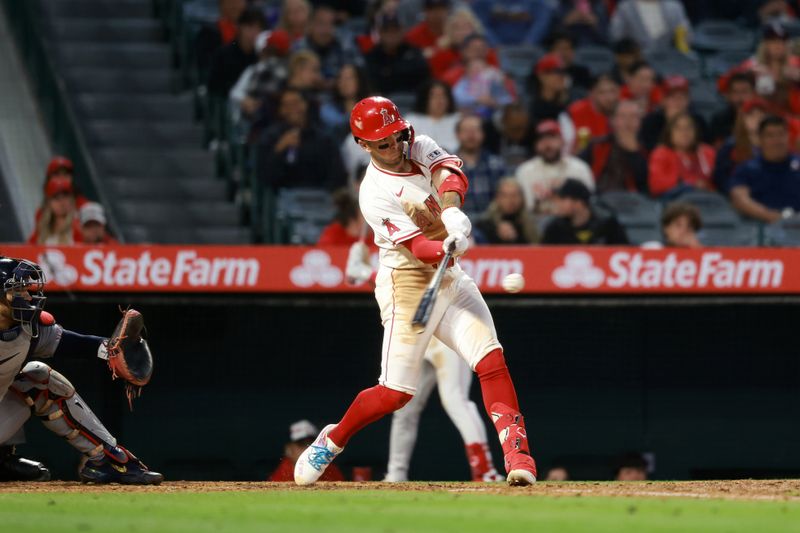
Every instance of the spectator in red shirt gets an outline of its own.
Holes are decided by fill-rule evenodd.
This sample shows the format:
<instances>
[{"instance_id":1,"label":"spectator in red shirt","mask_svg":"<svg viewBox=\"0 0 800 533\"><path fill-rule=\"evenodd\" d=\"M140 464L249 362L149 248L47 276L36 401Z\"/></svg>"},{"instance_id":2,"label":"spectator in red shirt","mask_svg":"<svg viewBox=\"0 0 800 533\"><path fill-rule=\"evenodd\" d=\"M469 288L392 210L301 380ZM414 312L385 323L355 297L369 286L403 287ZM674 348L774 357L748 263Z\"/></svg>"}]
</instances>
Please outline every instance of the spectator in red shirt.
<instances>
[{"instance_id":1,"label":"spectator in red shirt","mask_svg":"<svg viewBox=\"0 0 800 533\"><path fill-rule=\"evenodd\" d=\"M450 10L450 0L425 0L424 5L424 17L422 21L410 29L406 34L406 41L410 44L420 49L426 59L430 59L437 50L438 42L443 36L446 21Z\"/></svg>"},{"instance_id":2,"label":"spectator in red shirt","mask_svg":"<svg viewBox=\"0 0 800 533\"><path fill-rule=\"evenodd\" d=\"M574 102L567 108L576 132L576 141L574 152L582 151L592 140L606 135L610 132L608 118L615 108L620 98L619 86L609 74L602 74L595 79L588 97Z\"/></svg>"},{"instance_id":3,"label":"spectator in red shirt","mask_svg":"<svg viewBox=\"0 0 800 533\"><path fill-rule=\"evenodd\" d=\"M652 152L649 162L649 188L652 196L674 197L687 190L695 188L709 190L714 189L712 175L714 167L715 151L711 146L700 142L698 127L689 113L681 113L668 122L661 144Z\"/></svg>"},{"instance_id":4,"label":"spectator in red shirt","mask_svg":"<svg viewBox=\"0 0 800 533\"><path fill-rule=\"evenodd\" d=\"M654 110L657 105L661 102L662 96L661 90L657 83L656 71L647 62L639 62L631 67L630 76L627 83L621 90L621 98L634 100L640 103L644 111L648 113Z\"/></svg>"},{"instance_id":5,"label":"spectator in red shirt","mask_svg":"<svg viewBox=\"0 0 800 533\"><path fill-rule=\"evenodd\" d=\"M49 180L45 188L45 199L41 211L41 216L34 231L28 239L29 244L64 245L70 245L80 241L80 226L77 214L75 193L71 178L56 176Z\"/></svg>"},{"instance_id":6,"label":"spectator in red shirt","mask_svg":"<svg viewBox=\"0 0 800 533\"><path fill-rule=\"evenodd\" d=\"M268 476L268 481L279 482L294 482L294 467L297 460L304 450L312 444L318 432L317 428L307 420L301 420L290 425L290 441L284 445L284 455L276 469ZM344 481L346 480L342 472L335 464L330 464L320 478L320 481Z\"/></svg>"},{"instance_id":7,"label":"spectator in red shirt","mask_svg":"<svg viewBox=\"0 0 800 533\"><path fill-rule=\"evenodd\" d=\"M84 244L98 245L103 244L116 244L116 240L111 237L107 230L107 222L104 209L101 204L94 202L88 202L79 209L79 217L81 228L81 235L80 242Z\"/></svg>"},{"instance_id":8,"label":"spectator in red shirt","mask_svg":"<svg viewBox=\"0 0 800 533\"><path fill-rule=\"evenodd\" d=\"M82 195L74 181L74 166L71 160L62 156L54 156L49 163L46 172L46 176L43 188L45 200L47 195L46 192L47 186L50 180L57 177L62 178L66 178L70 180L75 196L76 207L79 208L89 201L86 197ZM34 221L39 222L45 202L37 208Z\"/></svg>"},{"instance_id":9,"label":"spectator in red shirt","mask_svg":"<svg viewBox=\"0 0 800 533\"><path fill-rule=\"evenodd\" d=\"M445 23L444 34L437 44L438 48L428 60L431 72L434 77L444 80L447 73L456 67L463 67L461 52L461 48L467 37L476 34L485 35L485 30L482 24L468 6L462 6L453 10ZM490 48L486 58L487 62L494 66L499 67L499 60L494 49ZM451 80L450 85L454 84Z\"/></svg>"},{"instance_id":10,"label":"spectator in red shirt","mask_svg":"<svg viewBox=\"0 0 800 533\"><path fill-rule=\"evenodd\" d=\"M372 243L372 233L366 227L356 199L347 188L336 190L333 195L333 201L336 208L334 220L324 228L316 245L321 246L349 246L361 240Z\"/></svg>"}]
</instances>

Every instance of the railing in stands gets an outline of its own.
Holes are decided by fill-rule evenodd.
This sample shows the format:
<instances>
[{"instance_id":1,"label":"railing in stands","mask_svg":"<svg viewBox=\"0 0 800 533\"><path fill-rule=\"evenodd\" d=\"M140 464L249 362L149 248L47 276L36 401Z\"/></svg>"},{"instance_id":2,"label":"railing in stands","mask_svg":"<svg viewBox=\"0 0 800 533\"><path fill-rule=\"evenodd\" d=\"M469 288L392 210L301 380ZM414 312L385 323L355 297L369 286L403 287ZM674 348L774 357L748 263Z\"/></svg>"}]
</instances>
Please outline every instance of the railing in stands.
<instances>
[{"instance_id":1,"label":"railing in stands","mask_svg":"<svg viewBox=\"0 0 800 533\"><path fill-rule=\"evenodd\" d=\"M53 146L57 152L69 157L75 163L75 179L82 192L105 205L109 228L121 243L125 241L110 205L109 199L102 186L75 113L68 96L64 81L59 74L46 48L41 26L43 18L39 1L33 0L0 0L9 21L18 50L26 68L45 125L50 135Z\"/></svg>"}]
</instances>

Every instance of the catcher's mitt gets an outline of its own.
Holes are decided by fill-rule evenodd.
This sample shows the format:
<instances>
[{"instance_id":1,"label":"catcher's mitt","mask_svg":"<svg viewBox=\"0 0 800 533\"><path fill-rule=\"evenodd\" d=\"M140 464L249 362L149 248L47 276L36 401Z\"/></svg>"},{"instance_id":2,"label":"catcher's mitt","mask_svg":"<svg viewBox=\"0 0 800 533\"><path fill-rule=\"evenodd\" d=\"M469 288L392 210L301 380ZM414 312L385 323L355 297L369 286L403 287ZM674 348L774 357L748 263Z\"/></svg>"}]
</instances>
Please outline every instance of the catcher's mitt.
<instances>
[{"instance_id":1,"label":"catcher's mitt","mask_svg":"<svg viewBox=\"0 0 800 533\"><path fill-rule=\"evenodd\" d=\"M132 399L141 395L141 387L149 383L153 370L153 359L147 342L141 335L146 332L143 317L139 312L133 309L127 309L106 344L108 355L108 363L114 378L120 377L126 381L126 394L132 409Z\"/></svg>"}]
</instances>

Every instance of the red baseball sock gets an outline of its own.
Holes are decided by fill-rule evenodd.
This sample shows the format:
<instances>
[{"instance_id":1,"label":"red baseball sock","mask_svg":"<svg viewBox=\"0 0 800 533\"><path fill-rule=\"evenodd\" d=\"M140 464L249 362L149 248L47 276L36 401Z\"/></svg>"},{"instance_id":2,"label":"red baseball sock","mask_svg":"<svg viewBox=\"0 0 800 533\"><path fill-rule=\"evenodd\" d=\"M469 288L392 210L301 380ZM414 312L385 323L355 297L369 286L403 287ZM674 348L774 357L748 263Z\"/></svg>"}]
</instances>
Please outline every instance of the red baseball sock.
<instances>
[{"instance_id":1,"label":"red baseball sock","mask_svg":"<svg viewBox=\"0 0 800 533\"><path fill-rule=\"evenodd\" d=\"M507 368L502 350L497 348L484 357L477 365L475 369L480 381L482 395L486 411L491 418L491 405L497 402L504 404L519 412L519 406L514 386Z\"/></svg>"},{"instance_id":2,"label":"red baseball sock","mask_svg":"<svg viewBox=\"0 0 800 533\"><path fill-rule=\"evenodd\" d=\"M406 393L387 388L382 385L378 385L360 392L352 403L342 419L338 424L327 436L339 447L344 447L352 436L366 426L388 414L403 407L413 396Z\"/></svg>"}]
</instances>

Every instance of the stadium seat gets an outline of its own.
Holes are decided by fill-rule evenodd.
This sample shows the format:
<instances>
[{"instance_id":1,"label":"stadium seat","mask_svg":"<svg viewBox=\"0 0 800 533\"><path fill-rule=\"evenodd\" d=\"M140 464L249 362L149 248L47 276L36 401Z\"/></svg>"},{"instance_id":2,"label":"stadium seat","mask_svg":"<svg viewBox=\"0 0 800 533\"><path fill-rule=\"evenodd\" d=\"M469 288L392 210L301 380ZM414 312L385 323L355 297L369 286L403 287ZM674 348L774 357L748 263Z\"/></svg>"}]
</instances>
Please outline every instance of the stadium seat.
<instances>
[{"instance_id":1,"label":"stadium seat","mask_svg":"<svg viewBox=\"0 0 800 533\"><path fill-rule=\"evenodd\" d=\"M727 226L705 227L697 234L699 239L705 246L755 246L759 245L758 230L757 226L738 224L737 225Z\"/></svg>"},{"instance_id":2,"label":"stadium seat","mask_svg":"<svg viewBox=\"0 0 800 533\"><path fill-rule=\"evenodd\" d=\"M733 49L729 50L723 50L711 55L706 58L704 67L705 75L711 78L717 78L741 63L751 55L749 50L741 49Z\"/></svg>"},{"instance_id":3,"label":"stadium seat","mask_svg":"<svg viewBox=\"0 0 800 533\"><path fill-rule=\"evenodd\" d=\"M640 194L627 191L611 191L600 195L596 202L602 207L605 207L617 217L621 224L626 226L643 227L658 227L660 207L658 203Z\"/></svg>"},{"instance_id":4,"label":"stadium seat","mask_svg":"<svg viewBox=\"0 0 800 533\"><path fill-rule=\"evenodd\" d=\"M335 214L330 192L323 189L282 189L277 194L273 239L277 242L288 242L294 244L315 244L324 226L332 220Z\"/></svg>"},{"instance_id":5,"label":"stadium seat","mask_svg":"<svg viewBox=\"0 0 800 533\"><path fill-rule=\"evenodd\" d=\"M765 231L766 244L775 246L796 247L800 247L800 215L796 215L788 219L783 219L770 225L766 226Z\"/></svg>"},{"instance_id":6,"label":"stadium seat","mask_svg":"<svg viewBox=\"0 0 800 533\"><path fill-rule=\"evenodd\" d=\"M752 50L754 42L753 33L748 29L728 20L706 20L697 25L693 31L691 44L694 49L704 53L718 52L725 50Z\"/></svg>"},{"instance_id":7,"label":"stadium seat","mask_svg":"<svg viewBox=\"0 0 800 533\"><path fill-rule=\"evenodd\" d=\"M645 227L625 226L625 230L630 244L635 245L641 245L650 242L661 242L662 238L661 232L658 227Z\"/></svg>"},{"instance_id":8,"label":"stadium seat","mask_svg":"<svg viewBox=\"0 0 800 533\"><path fill-rule=\"evenodd\" d=\"M613 54L608 48L600 47L581 47L576 50L575 57L575 63L586 67L595 75L610 71L614 64L614 58Z\"/></svg>"},{"instance_id":9,"label":"stadium seat","mask_svg":"<svg viewBox=\"0 0 800 533\"><path fill-rule=\"evenodd\" d=\"M530 45L506 45L498 47L498 52L501 68L508 74L515 79L522 78L527 78L530 74L539 58L543 55L543 51L538 47Z\"/></svg>"},{"instance_id":10,"label":"stadium seat","mask_svg":"<svg viewBox=\"0 0 800 533\"><path fill-rule=\"evenodd\" d=\"M694 82L702 77L701 63L699 57L693 53L685 54L675 51L654 51L647 54L647 60L652 65L659 75L663 76L680 74L686 78L691 82Z\"/></svg>"},{"instance_id":11,"label":"stadium seat","mask_svg":"<svg viewBox=\"0 0 800 533\"><path fill-rule=\"evenodd\" d=\"M718 193L707 191L696 190L685 193L678 197L679 201L686 202L693 205L699 209L704 227L727 227L738 226L741 222L739 215L734 211L729 202L725 197Z\"/></svg>"},{"instance_id":12,"label":"stadium seat","mask_svg":"<svg viewBox=\"0 0 800 533\"><path fill-rule=\"evenodd\" d=\"M722 108L726 105L725 101L721 95L717 92L716 82L709 80L699 80L691 83L690 92L692 109L703 117L709 123L714 113Z\"/></svg>"}]
</instances>

